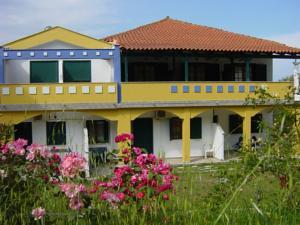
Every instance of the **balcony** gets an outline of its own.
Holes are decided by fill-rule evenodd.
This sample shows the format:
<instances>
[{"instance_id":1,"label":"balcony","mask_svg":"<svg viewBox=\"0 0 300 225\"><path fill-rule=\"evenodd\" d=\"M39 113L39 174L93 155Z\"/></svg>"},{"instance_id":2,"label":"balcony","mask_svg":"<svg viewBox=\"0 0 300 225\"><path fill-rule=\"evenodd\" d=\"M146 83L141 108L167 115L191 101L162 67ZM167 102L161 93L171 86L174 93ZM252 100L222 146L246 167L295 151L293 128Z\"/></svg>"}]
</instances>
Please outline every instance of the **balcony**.
<instances>
[{"instance_id":1,"label":"balcony","mask_svg":"<svg viewBox=\"0 0 300 225\"><path fill-rule=\"evenodd\" d=\"M248 95L253 96L256 89L259 88L263 88L267 89L269 93L273 94L279 97L284 97L291 83L287 82L146 82L136 82L129 83L122 83L122 103L140 103L175 102L179 103L186 102L198 102L200 101L208 103L213 103L225 101L229 102L235 102L240 105Z\"/></svg>"},{"instance_id":2,"label":"balcony","mask_svg":"<svg viewBox=\"0 0 300 225\"><path fill-rule=\"evenodd\" d=\"M1 92L0 97L0 103L3 105L28 105L32 104L36 105L59 104L76 104L80 103L84 104L91 103L118 103L117 84L115 83L64 83L62 84L58 83L52 84L48 83L42 84L30 83L32 84L1 84L0 87Z\"/></svg>"}]
</instances>

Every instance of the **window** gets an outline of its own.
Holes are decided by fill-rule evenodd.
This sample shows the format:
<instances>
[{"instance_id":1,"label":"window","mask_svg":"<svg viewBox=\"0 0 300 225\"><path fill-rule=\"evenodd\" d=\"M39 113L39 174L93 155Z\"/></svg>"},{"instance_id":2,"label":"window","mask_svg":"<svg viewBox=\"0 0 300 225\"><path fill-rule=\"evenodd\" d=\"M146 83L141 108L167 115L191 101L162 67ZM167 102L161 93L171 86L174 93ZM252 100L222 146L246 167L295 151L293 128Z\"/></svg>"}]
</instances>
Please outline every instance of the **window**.
<instances>
[{"instance_id":1,"label":"window","mask_svg":"<svg viewBox=\"0 0 300 225\"><path fill-rule=\"evenodd\" d=\"M46 123L47 145L65 145L66 143L66 126L65 122L48 122Z\"/></svg>"},{"instance_id":2,"label":"window","mask_svg":"<svg viewBox=\"0 0 300 225\"><path fill-rule=\"evenodd\" d=\"M64 82L90 82L91 80L91 62L89 61L64 61L63 64L63 76Z\"/></svg>"},{"instance_id":3,"label":"window","mask_svg":"<svg viewBox=\"0 0 300 225\"><path fill-rule=\"evenodd\" d=\"M252 76L252 80L255 81L266 81L267 79L267 68L265 64L251 64Z\"/></svg>"},{"instance_id":4,"label":"window","mask_svg":"<svg viewBox=\"0 0 300 225\"><path fill-rule=\"evenodd\" d=\"M166 81L169 79L168 74L168 64L166 63L157 63L146 62L142 63L129 63L128 66L128 81Z\"/></svg>"},{"instance_id":5,"label":"window","mask_svg":"<svg viewBox=\"0 0 300 225\"><path fill-rule=\"evenodd\" d=\"M242 131L243 118L241 116L237 115L229 115L229 132L232 134L240 134L244 131Z\"/></svg>"},{"instance_id":6,"label":"window","mask_svg":"<svg viewBox=\"0 0 300 225\"><path fill-rule=\"evenodd\" d=\"M58 61L31 61L30 64L30 83L54 83L58 82Z\"/></svg>"},{"instance_id":7,"label":"window","mask_svg":"<svg viewBox=\"0 0 300 225\"><path fill-rule=\"evenodd\" d=\"M169 120L170 130L170 140L181 139L182 139L182 119L175 117L174 117Z\"/></svg>"},{"instance_id":8,"label":"window","mask_svg":"<svg viewBox=\"0 0 300 225\"><path fill-rule=\"evenodd\" d=\"M16 140L20 138L28 140L28 144L29 146L32 142L32 123L30 122L21 122L23 123L16 124L14 127L14 139Z\"/></svg>"},{"instance_id":9,"label":"window","mask_svg":"<svg viewBox=\"0 0 300 225\"><path fill-rule=\"evenodd\" d=\"M190 135L191 139L201 139L202 137L202 118L200 117L195 117L190 120L191 125L190 128Z\"/></svg>"},{"instance_id":10,"label":"window","mask_svg":"<svg viewBox=\"0 0 300 225\"><path fill-rule=\"evenodd\" d=\"M205 64L201 63L189 63L189 81L205 81Z\"/></svg>"},{"instance_id":11,"label":"window","mask_svg":"<svg viewBox=\"0 0 300 225\"><path fill-rule=\"evenodd\" d=\"M192 81L218 81L219 79L219 66L218 64L208 63L189 63L189 80Z\"/></svg>"},{"instance_id":12,"label":"window","mask_svg":"<svg viewBox=\"0 0 300 225\"><path fill-rule=\"evenodd\" d=\"M87 120L86 122L86 126L88 130L88 134L89 144L105 143L109 142L109 125L107 121L103 120Z\"/></svg>"},{"instance_id":13,"label":"window","mask_svg":"<svg viewBox=\"0 0 300 225\"><path fill-rule=\"evenodd\" d=\"M257 114L251 118L251 133L259 133L260 129L260 125L262 121L262 114Z\"/></svg>"},{"instance_id":14,"label":"window","mask_svg":"<svg viewBox=\"0 0 300 225\"><path fill-rule=\"evenodd\" d=\"M234 70L234 80L237 81L243 81L244 79L244 69L242 65L235 65Z\"/></svg>"}]
</instances>

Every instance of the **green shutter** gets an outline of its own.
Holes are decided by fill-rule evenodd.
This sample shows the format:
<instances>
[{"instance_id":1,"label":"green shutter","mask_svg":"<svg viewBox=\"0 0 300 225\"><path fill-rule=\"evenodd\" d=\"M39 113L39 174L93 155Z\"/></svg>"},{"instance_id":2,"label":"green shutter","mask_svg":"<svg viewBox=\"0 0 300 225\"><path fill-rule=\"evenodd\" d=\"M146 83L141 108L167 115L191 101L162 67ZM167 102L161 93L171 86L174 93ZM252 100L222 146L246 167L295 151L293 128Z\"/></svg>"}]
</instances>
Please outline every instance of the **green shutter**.
<instances>
[{"instance_id":1,"label":"green shutter","mask_svg":"<svg viewBox=\"0 0 300 225\"><path fill-rule=\"evenodd\" d=\"M198 117L194 118L193 117L190 121L191 125L190 123L190 135L191 139L201 139L202 137L202 118Z\"/></svg>"},{"instance_id":2,"label":"green shutter","mask_svg":"<svg viewBox=\"0 0 300 225\"><path fill-rule=\"evenodd\" d=\"M58 61L31 61L30 64L30 83L54 83L58 82Z\"/></svg>"},{"instance_id":3,"label":"green shutter","mask_svg":"<svg viewBox=\"0 0 300 225\"><path fill-rule=\"evenodd\" d=\"M63 74L64 82L90 82L91 80L91 62L89 61L64 61L63 64Z\"/></svg>"},{"instance_id":4,"label":"green shutter","mask_svg":"<svg viewBox=\"0 0 300 225\"><path fill-rule=\"evenodd\" d=\"M65 122L47 122L46 126L47 136L47 145L65 145L66 143L66 126Z\"/></svg>"}]
</instances>

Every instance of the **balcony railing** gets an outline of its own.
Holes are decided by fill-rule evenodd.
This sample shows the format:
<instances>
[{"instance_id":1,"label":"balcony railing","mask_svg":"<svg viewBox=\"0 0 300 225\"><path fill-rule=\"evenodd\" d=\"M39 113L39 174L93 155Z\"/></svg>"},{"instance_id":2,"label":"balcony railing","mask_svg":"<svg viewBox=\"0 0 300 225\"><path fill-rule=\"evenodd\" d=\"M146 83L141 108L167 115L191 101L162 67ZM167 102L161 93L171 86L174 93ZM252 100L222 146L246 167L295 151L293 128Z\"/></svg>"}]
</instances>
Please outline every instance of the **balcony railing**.
<instances>
[{"instance_id":1,"label":"balcony railing","mask_svg":"<svg viewBox=\"0 0 300 225\"><path fill-rule=\"evenodd\" d=\"M229 100L236 101L234 100L244 101L246 97L253 94L257 88L263 88L267 89L269 93L282 97L288 92L288 89L291 84L288 82L135 82L129 83L122 83L122 102L126 103L143 102L173 102L196 101L220 101Z\"/></svg>"},{"instance_id":2,"label":"balcony railing","mask_svg":"<svg viewBox=\"0 0 300 225\"><path fill-rule=\"evenodd\" d=\"M33 83L31 84L1 84L0 87L1 92L0 97L0 103L4 105L7 104L61 104L84 103L117 103L118 100L117 85L116 83L64 83L62 84L58 83L52 84L48 83L44 84L37 84Z\"/></svg>"}]
</instances>

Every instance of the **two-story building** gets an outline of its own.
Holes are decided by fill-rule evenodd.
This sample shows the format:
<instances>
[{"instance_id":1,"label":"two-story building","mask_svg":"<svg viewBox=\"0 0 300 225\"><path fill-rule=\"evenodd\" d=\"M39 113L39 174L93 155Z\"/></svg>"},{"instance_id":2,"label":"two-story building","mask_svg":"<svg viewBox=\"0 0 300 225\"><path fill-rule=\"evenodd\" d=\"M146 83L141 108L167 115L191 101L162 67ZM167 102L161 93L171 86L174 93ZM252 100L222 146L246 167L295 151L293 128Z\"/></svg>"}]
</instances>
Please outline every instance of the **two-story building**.
<instances>
[{"instance_id":1,"label":"two-story building","mask_svg":"<svg viewBox=\"0 0 300 225\"><path fill-rule=\"evenodd\" d=\"M210 152L218 159L224 159L224 149L230 150L242 136L244 144L248 144L252 136L264 138L264 133L257 125L261 119L272 125L273 108L271 103L255 108L245 104L245 97L254 95L256 88L263 88L283 98L291 83L285 82L273 82L272 59L277 58L300 58L300 49L287 46L279 43L230 32L219 29L187 23L168 18L99 40L59 27L50 28L44 31L4 45L0 50L1 110L0 122L15 124L15 136L27 138L33 142L61 147L83 152L92 147L104 146L109 149L116 147L113 141L117 133L132 132L135 137L135 145L146 148L150 152L170 158L180 158L185 162L190 161L191 157L201 157ZM298 91L294 98L300 97Z\"/></svg>"}]
</instances>

